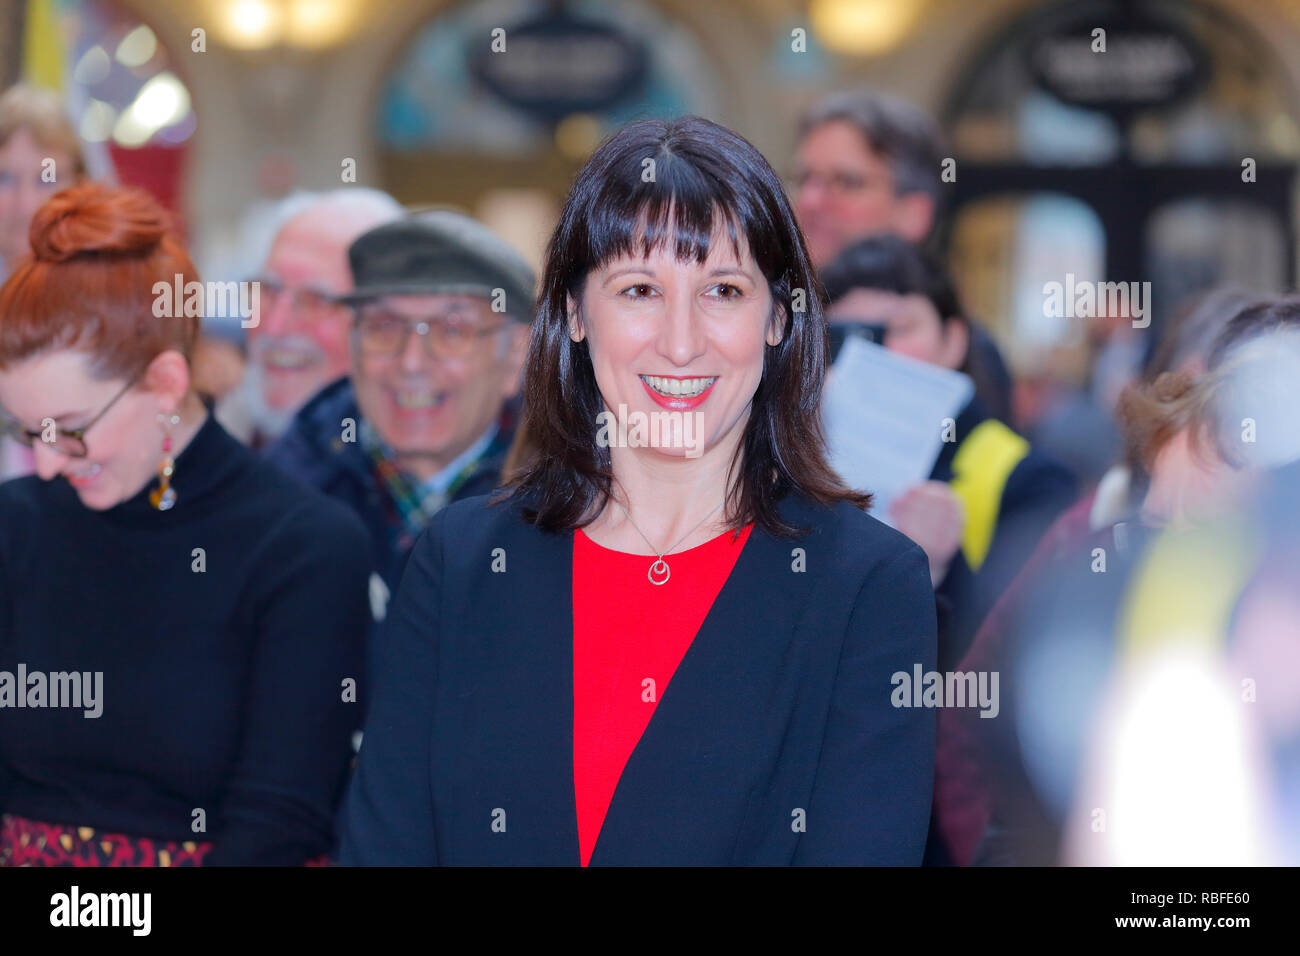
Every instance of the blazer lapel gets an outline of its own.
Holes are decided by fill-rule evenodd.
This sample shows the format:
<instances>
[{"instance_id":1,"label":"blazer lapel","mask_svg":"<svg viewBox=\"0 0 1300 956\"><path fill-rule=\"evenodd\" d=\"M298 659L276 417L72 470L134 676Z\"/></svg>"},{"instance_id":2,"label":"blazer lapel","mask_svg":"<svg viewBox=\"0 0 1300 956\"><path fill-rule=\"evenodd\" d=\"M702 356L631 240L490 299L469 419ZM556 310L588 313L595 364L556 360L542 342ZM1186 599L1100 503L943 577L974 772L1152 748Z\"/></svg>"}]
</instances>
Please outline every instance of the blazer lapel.
<instances>
[{"instance_id":1,"label":"blazer lapel","mask_svg":"<svg viewBox=\"0 0 1300 956\"><path fill-rule=\"evenodd\" d=\"M756 527L658 703L619 780L591 858L591 865L603 863L720 862L709 846L734 837L739 818L728 837L717 825L730 813L743 816L744 798L736 799L736 768L763 745L765 687L785 670L798 618L810 595L812 575L802 572L795 549L805 547L809 540L778 539ZM786 519L811 528L817 523L802 500L789 498L781 506ZM570 607L570 633L565 658L569 663L569 772L572 777L572 651ZM659 843L665 831L680 836L671 847Z\"/></svg>"}]
</instances>

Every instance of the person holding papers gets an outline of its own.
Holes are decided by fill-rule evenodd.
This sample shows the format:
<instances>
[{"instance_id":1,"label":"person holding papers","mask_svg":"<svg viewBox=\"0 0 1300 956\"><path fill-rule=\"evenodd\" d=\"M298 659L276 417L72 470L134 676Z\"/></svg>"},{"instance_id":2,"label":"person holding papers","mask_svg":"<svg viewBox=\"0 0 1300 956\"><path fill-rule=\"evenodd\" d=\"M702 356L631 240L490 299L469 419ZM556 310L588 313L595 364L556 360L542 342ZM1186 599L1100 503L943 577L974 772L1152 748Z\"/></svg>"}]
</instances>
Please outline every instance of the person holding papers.
<instances>
[{"instance_id":1,"label":"person holding papers","mask_svg":"<svg viewBox=\"0 0 1300 956\"><path fill-rule=\"evenodd\" d=\"M1034 451L1025 440L1004 423L990 416L977 396L956 414L954 427L944 430L943 441L928 479L894 500L889 517L895 525L926 550L940 604L939 670L950 670L958 664L985 615L1025 562L1047 527L1077 497L1074 479L1064 467ZM881 235L848 245L822 273L834 343L843 341L844 331L859 331L878 339L891 351L938 366L971 373L970 326L947 274L933 259L901 238Z\"/></svg>"}]
</instances>

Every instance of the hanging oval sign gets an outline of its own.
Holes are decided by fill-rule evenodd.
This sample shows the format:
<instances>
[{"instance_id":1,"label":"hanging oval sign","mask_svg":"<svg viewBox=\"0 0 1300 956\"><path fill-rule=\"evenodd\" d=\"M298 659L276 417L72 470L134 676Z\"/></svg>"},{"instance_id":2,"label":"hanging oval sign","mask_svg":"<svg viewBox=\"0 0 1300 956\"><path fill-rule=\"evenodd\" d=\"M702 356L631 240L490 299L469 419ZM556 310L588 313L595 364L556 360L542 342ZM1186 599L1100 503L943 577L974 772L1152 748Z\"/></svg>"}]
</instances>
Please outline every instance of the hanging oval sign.
<instances>
[{"instance_id":1,"label":"hanging oval sign","mask_svg":"<svg viewBox=\"0 0 1300 956\"><path fill-rule=\"evenodd\" d=\"M1073 105L1108 111L1131 111L1135 109L1172 106L1199 90L1209 78L1209 55L1196 38L1176 24L1139 10L1115 11L1113 6L1101 13L1071 15L1068 20L1052 25L1027 46L1028 69L1037 83L1060 100Z\"/></svg>"},{"instance_id":2,"label":"hanging oval sign","mask_svg":"<svg viewBox=\"0 0 1300 956\"><path fill-rule=\"evenodd\" d=\"M490 91L510 105L551 123L577 112L597 112L610 109L638 93L648 74L648 55L644 45L607 24L578 17L563 9L493 32L486 42L476 38L476 46L483 45L468 58L473 75Z\"/></svg>"}]
</instances>

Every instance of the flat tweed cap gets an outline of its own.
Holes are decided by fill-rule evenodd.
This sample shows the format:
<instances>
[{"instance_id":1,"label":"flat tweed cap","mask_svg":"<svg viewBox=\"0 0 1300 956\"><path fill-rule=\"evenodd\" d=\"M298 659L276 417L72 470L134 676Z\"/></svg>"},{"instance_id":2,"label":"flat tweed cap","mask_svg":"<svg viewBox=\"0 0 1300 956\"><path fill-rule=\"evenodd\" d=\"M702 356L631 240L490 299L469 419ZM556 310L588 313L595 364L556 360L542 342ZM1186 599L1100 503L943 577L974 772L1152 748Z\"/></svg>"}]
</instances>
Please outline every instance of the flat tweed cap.
<instances>
[{"instance_id":1,"label":"flat tweed cap","mask_svg":"<svg viewBox=\"0 0 1300 956\"><path fill-rule=\"evenodd\" d=\"M520 254L496 234L472 218L445 209L417 213L366 232L354 241L347 252L356 289L342 300L353 304L386 295L416 295L425 294L470 295L493 299L498 289L504 292L504 312L522 321L531 322L534 315L534 273Z\"/></svg>"}]
</instances>

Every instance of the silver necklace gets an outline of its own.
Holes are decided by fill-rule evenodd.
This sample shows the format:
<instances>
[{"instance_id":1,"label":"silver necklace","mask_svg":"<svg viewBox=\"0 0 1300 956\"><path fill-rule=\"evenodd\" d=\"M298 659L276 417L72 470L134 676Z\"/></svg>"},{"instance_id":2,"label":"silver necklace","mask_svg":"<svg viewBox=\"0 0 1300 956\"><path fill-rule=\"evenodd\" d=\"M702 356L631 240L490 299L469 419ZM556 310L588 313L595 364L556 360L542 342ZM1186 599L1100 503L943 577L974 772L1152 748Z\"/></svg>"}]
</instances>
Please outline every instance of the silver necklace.
<instances>
[{"instance_id":1,"label":"silver necklace","mask_svg":"<svg viewBox=\"0 0 1300 956\"><path fill-rule=\"evenodd\" d=\"M725 499L671 547L661 552L653 545L631 517L627 509L615 498L611 497L624 512L628 520L649 547L657 556L657 560L653 562L647 572L647 576L650 583L657 586L665 584L668 580L671 572L668 564L665 559L666 554L672 551L714 515L725 503ZM661 579L656 577L662 575Z\"/></svg>"}]
</instances>

